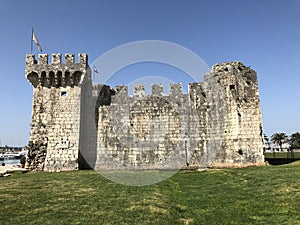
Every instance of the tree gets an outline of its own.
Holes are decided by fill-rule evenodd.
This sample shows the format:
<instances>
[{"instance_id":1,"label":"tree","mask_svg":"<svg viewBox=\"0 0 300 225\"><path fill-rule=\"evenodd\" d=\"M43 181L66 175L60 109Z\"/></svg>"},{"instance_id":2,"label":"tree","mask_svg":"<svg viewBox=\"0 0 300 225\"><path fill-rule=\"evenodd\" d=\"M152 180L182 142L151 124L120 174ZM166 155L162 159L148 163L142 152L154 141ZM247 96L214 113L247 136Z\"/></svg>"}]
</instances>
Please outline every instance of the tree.
<instances>
[{"instance_id":1,"label":"tree","mask_svg":"<svg viewBox=\"0 0 300 225\"><path fill-rule=\"evenodd\" d=\"M291 153L291 157L294 158L294 149L296 148L300 148L300 134L299 132L295 132L297 133L292 133L294 134L290 135L289 141L291 148L290 147Z\"/></svg>"},{"instance_id":2,"label":"tree","mask_svg":"<svg viewBox=\"0 0 300 225\"><path fill-rule=\"evenodd\" d=\"M264 132L263 137L265 142L269 142L269 138L268 137Z\"/></svg>"},{"instance_id":3,"label":"tree","mask_svg":"<svg viewBox=\"0 0 300 225\"><path fill-rule=\"evenodd\" d=\"M299 132L295 132L297 133L292 133L294 134L290 135L290 139L289 139L291 146L292 150L294 148L300 148L300 134Z\"/></svg>"},{"instance_id":4,"label":"tree","mask_svg":"<svg viewBox=\"0 0 300 225\"><path fill-rule=\"evenodd\" d=\"M276 133L271 136L271 140L274 144L278 144L280 146L281 152L282 150L282 144L287 140L288 136L287 137L286 133Z\"/></svg>"},{"instance_id":5,"label":"tree","mask_svg":"<svg viewBox=\"0 0 300 225\"><path fill-rule=\"evenodd\" d=\"M265 153L266 149L270 149L269 140L268 136L264 133L263 135L264 143L264 148L263 149Z\"/></svg>"}]
</instances>

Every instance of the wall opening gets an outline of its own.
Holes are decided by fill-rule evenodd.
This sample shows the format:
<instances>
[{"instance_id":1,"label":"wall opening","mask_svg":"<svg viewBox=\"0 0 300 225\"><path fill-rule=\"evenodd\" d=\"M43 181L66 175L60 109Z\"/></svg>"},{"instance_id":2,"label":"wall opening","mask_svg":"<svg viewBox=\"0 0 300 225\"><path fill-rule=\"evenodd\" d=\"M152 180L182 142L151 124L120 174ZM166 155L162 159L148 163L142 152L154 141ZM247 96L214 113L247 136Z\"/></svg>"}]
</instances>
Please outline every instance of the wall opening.
<instances>
[{"instance_id":1,"label":"wall opening","mask_svg":"<svg viewBox=\"0 0 300 225\"><path fill-rule=\"evenodd\" d=\"M65 91L61 91L61 95L62 97L66 97L67 96L67 92Z\"/></svg>"},{"instance_id":2,"label":"wall opening","mask_svg":"<svg viewBox=\"0 0 300 225\"><path fill-rule=\"evenodd\" d=\"M50 84L51 86L55 86L55 75L53 71L50 71L49 74Z\"/></svg>"},{"instance_id":3,"label":"wall opening","mask_svg":"<svg viewBox=\"0 0 300 225\"><path fill-rule=\"evenodd\" d=\"M57 75L58 85L60 86L64 85L64 82L62 76L62 72L61 71L57 71L56 77Z\"/></svg>"},{"instance_id":4,"label":"wall opening","mask_svg":"<svg viewBox=\"0 0 300 225\"><path fill-rule=\"evenodd\" d=\"M71 72L67 71L65 73L65 85L67 86L71 86L71 82L70 73Z\"/></svg>"}]
</instances>

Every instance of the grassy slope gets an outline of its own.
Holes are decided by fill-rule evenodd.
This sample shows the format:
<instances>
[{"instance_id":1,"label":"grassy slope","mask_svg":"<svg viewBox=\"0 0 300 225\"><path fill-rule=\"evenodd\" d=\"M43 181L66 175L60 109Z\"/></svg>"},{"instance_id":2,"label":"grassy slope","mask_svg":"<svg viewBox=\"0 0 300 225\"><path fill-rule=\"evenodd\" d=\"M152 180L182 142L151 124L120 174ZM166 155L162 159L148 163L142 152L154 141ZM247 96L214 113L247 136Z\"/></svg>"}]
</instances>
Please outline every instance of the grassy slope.
<instances>
[{"instance_id":1,"label":"grassy slope","mask_svg":"<svg viewBox=\"0 0 300 225\"><path fill-rule=\"evenodd\" d=\"M226 170L217 170L205 172L181 172L166 181L154 185L142 187L123 186L109 181L92 171L82 171L55 173L39 173L15 174L11 177L0 178L0 224L300 224L300 161L289 165L279 166L256 167Z\"/></svg>"}]
</instances>

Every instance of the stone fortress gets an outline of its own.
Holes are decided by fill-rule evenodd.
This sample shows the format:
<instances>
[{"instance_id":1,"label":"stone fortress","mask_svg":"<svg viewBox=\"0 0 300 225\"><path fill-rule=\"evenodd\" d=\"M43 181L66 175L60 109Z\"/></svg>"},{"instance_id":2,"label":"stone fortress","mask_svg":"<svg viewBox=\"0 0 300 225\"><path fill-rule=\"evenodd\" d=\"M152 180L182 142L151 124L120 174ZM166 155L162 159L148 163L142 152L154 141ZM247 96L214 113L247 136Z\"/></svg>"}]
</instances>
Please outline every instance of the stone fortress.
<instances>
[{"instance_id":1,"label":"stone fortress","mask_svg":"<svg viewBox=\"0 0 300 225\"><path fill-rule=\"evenodd\" d=\"M110 87L104 84L93 85L87 54L81 52L76 63L74 54L66 54L63 63L61 54L52 54L52 63L48 63L48 54L38 54L38 61L33 54L26 54L26 77L33 86L33 98L30 137L26 167L34 170L55 171L75 170L83 168L104 169L177 169L185 167L208 167L239 166L258 165L264 163L263 148L262 123L257 78L255 71L239 62L220 63L212 67L211 72L205 75L205 82L189 83L188 92L183 94L181 84L170 84L169 94L163 93L163 87L159 84L152 85L152 95L146 95L144 85L135 85L132 96L128 95L128 86Z\"/></svg>"}]
</instances>

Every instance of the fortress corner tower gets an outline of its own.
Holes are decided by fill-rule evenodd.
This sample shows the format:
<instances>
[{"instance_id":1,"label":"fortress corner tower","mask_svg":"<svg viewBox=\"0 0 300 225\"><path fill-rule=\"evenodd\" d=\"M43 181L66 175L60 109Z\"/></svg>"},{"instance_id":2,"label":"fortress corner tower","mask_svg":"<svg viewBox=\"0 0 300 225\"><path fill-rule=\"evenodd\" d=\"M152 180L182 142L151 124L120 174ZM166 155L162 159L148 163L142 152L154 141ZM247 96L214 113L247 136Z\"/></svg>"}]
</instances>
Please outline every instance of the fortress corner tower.
<instances>
[{"instance_id":1,"label":"fortress corner tower","mask_svg":"<svg viewBox=\"0 0 300 225\"><path fill-rule=\"evenodd\" d=\"M33 92L32 113L29 148L26 166L31 169L49 171L57 171L74 170L78 169L78 163L80 144L81 114L81 107L84 101L82 90L87 83L91 83L90 72L87 54L78 54L78 63L75 63L75 58L74 54L65 54L64 63L62 63L62 54L52 54L52 62L48 63L48 54L39 54L37 62L33 54L26 54L26 77L34 88Z\"/></svg>"},{"instance_id":2,"label":"fortress corner tower","mask_svg":"<svg viewBox=\"0 0 300 225\"><path fill-rule=\"evenodd\" d=\"M218 64L213 66L211 72L205 76L206 92L208 107L207 111L208 115L207 119L208 123L207 128L207 142L218 143L220 148L217 152L216 157L212 165L217 167L232 166L258 165L264 163L263 148L262 118L260 108L260 102L258 86L257 75L254 70L240 62L229 62Z\"/></svg>"}]
</instances>

